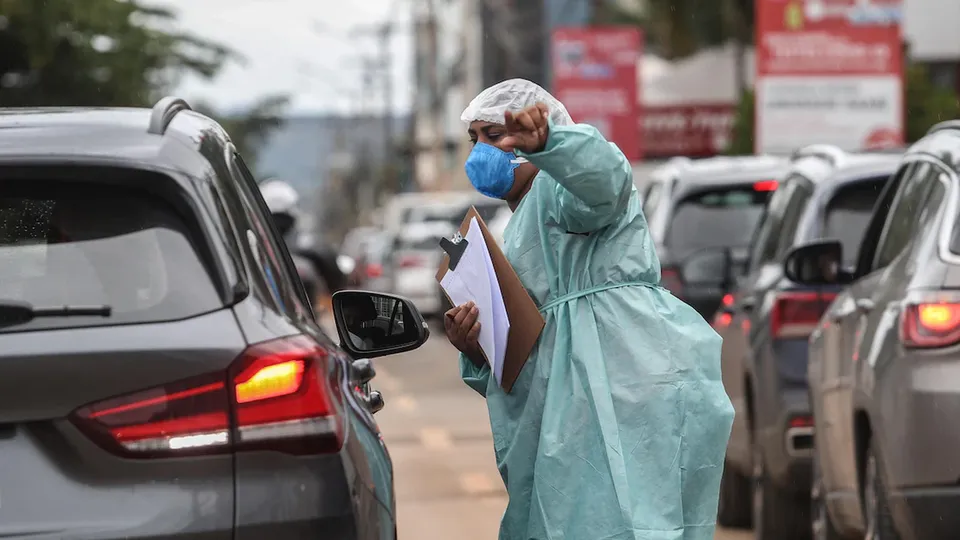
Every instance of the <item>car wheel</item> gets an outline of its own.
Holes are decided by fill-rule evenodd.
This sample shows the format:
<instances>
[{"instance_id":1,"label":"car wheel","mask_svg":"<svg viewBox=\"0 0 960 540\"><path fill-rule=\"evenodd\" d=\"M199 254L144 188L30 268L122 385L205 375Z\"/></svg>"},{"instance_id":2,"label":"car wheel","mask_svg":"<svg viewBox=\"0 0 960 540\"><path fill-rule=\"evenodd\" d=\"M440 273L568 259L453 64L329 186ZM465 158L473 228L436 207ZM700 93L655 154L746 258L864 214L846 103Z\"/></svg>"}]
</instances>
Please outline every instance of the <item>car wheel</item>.
<instances>
[{"instance_id":1,"label":"car wheel","mask_svg":"<svg viewBox=\"0 0 960 540\"><path fill-rule=\"evenodd\" d=\"M773 484L766 470L762 453L758 444L754 441L753 460L753 523L755 540L808 540L810 536L809 502L791 492L784 490Z\"/></svg>"},{"instance_id":2,"label":"car wheel","mask_svg":"<svg viewBox=\"0 0 960 540\"><path fill-rule=\"evenodd\" d=\"M751 479L732 468L729 464L725 463L721 481L718 514L718 523L724 527L741 528L749 528L751 524Z\"/></svg>"},{"instance_id":3,"label":"car wheel","mask_svg":"<svg viewBox=\"0 0 960 540\"><path fill-rule=\"evenodd\" d=\"M866 530L865 540L899 540L900 536L894 527L892 517L886 499L887 491L880 474L875 452L872 443L866 457L863 499Z\"/></svg>"},{"instance_id":4,"label":"car wheel","mask_svg":"<svg viewBox=\"0 0 960 540\"><path fill-rule=\"evenodd\" d=\"M824 489L818 456L815 453L813 467L813 483L811 489L811 530L813 540L842 540L843 537L837 532L829 516L826 501L826 493Z\"/></svg>"}]
</instances>

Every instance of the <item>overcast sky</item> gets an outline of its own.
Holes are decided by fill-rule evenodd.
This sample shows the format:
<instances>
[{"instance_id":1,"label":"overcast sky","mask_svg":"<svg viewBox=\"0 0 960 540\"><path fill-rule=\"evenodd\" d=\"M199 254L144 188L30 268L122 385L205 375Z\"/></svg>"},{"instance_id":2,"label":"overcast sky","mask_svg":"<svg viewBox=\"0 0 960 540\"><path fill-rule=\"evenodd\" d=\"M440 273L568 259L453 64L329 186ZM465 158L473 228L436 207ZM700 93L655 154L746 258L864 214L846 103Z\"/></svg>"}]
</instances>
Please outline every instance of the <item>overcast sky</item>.
<instances>
[{"instance_id":1,"label":"overcast sky","mask_svg":"<svg viewBox=\"0 0 960 540\"><path fill-rule=\"evenodd\" d=\"M261 96L278 93L288 94L293 98L292 112L343 111L360 107L362 79L359 59L379 53L378 44L374 36L350 35L352 29L367 27L389 19L396 22L399 27L393 38L395 101L399 109L405 109L410 100L411 51L410 38L410 0L365 0L361 2L346 0L151 0L156 4L175 8L182 29L228 46L243 55L245 63L230 63L214 81L207 81L194 77L186 78L177 93L185 98L209 102L221 110L230 110L247 106ZM376 93L377 106L382 102Z\"/></svg>"}]
</instances>

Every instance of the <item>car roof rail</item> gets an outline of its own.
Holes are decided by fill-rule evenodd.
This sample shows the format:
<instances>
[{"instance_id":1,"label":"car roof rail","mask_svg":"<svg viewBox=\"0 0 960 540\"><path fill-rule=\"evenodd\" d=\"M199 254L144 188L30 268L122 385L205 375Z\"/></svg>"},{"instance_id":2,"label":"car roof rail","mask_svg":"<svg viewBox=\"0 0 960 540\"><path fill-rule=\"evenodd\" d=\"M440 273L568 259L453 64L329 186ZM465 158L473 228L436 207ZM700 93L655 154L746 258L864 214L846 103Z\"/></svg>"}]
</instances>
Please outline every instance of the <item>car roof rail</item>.
<instances>
[{"instance_id":1,"label":"car roof rail","mask_svg":"<svg viewBox=\"0 0 960 540\"><path fill-rule=\"evenodd\" d=\"M948 130L955 130L960 131L960 120L946 120L938 123L934 125L929 129L927 133L928 135L937 132Z\"/></svg>"},{"instance_id":2,"label":"car roof rail","mask_svg":"<svg viewBox=\"0 0 960 540\"><path fill-rule=\"evenodd\" d=\"M836 146L827 144L813 144L801 148L795 151L791 156L790 161L794 162L801 159L811 157L816 157L827 160L834 166L838 166L847 154L842 149Z\"/></svg>"},{"instance_id":3,"label":"car roof rail","mask_svg":"<svg viewBox=\"0 0 960 540\"><path fill-rule=\"evenodd\" d=\"M147 132L151 134L163 135L172 120L180 111L192 109L186 101L180 98L172 96L168 96L160 99L152 109L151 115Z\"/></svg>"}]
</instances>

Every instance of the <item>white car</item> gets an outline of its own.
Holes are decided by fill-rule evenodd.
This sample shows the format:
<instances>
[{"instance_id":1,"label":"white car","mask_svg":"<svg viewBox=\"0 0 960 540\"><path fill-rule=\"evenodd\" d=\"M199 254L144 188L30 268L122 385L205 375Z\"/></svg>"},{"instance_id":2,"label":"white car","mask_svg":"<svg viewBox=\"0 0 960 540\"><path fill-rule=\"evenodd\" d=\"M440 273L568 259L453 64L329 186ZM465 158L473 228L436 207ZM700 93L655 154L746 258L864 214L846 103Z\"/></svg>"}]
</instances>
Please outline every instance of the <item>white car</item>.
<instances>
[{"instance_id":1,"label":"white car","mask_svg":"<svg viewBox=\"0 0 960 540\"><path fill-rule=\"evenodd\" d=\"M424 316L441 316L445 302L436 277L443 253L439 245L440 238L451 237L456 231L456 227L447 221L428 221L409 224L402 228L396 239L395 249L393 254L394 286L394 294L410 298Z\"/></svg>"}]
</instances>

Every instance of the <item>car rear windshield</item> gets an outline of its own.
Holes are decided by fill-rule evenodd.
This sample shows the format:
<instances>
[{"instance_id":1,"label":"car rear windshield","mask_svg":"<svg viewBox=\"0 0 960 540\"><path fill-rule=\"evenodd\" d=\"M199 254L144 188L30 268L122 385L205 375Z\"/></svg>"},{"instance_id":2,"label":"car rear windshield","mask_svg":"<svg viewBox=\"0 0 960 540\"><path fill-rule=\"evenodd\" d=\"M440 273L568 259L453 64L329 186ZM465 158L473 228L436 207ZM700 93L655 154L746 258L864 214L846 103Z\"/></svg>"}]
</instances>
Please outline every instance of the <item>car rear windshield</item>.
<instances>
[{"instance_id":1,"label":"car rear windshield","mask_svg":"<svg viewBox=\"0 0 960 540\"><path fill-rule=\"evenodd\" d=\"M184 221L169 202L143 191L102 184L38 180L6 180L0 199L0 302L25 302L36 308L71 306L110 306L111 314L107 317L42 317L25 324L0 327L0 332L175 320L214 310L222 305L214 283L194 247Z\"/></svg>"},{"instance_id":2,"label":"car rear windshield","mask_svg":"<svg viewBox=\"0 0 960 540\"><path fill-rule=\"evenodd\" d=\"M824 217L824 228L822 237L836 239L840 241L843 247L844 265L852 265L856 263L863 235L873 212L874 207L889 176L884 176L863 181L846 186L838 190L827 205Z\"/></svg>"},{"instance_id":3,"label":"car rear windshield","mask_svg":"<svg viewBox=\"0 0 960 540\"><path fill-rule=\"evenodd\" d=\"M679 201L676 206L667 232L664 244L671 252L681 256L696 250L711 247L743 247L749 244L762 213L772 192L755 190L752 185L746 185L698 192Z\"/></svg>"}]
</instances>

